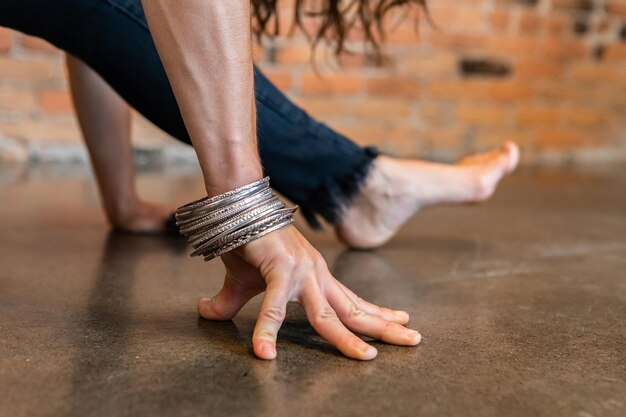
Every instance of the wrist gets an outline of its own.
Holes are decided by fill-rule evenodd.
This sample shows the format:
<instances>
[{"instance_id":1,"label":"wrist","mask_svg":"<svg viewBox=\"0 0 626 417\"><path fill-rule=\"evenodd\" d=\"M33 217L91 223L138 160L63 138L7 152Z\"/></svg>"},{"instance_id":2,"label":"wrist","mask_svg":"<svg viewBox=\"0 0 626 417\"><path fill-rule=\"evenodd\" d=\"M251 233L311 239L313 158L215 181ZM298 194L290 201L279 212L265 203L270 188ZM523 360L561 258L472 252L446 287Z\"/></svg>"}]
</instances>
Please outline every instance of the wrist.
<instances>
[{"instance_id":1,"label":"wrist","mask_svg":"<svg viewBox=\"0 0 626 417\"><path fill-rule=\"evenodd\" d=\"M257 143L248 136L247 140L239 139L242 135L228 134L211 134L211 137L221 137L220 142L207 140L201 141L201 145L196 146L196 150L202 170L206 190L209 197L215 196L263 178L263 170L259 159Z\"/></svg>"},{"instance_id":2,"label":"wrist","mask_svg":"<svg viewBox=\"0 0 626 417\"><path fill-rule=\"evenodd\" d=\"M111 224L116 225L122 224L127 219L135 214L138 210L142 203L138 196L136 196L121 198L114 200L105 200L104 207L107 218Z\"/></svg>"},{"instance_id":3,"label":"wrist","mask_svg":"<svg viewBox=\"0 0 626 417\"><path fill-rule=\"evenodd\" d=\"M194 249L190 256L197 256L202 255L206 261L210 260L288 225L294 221L293 213L297 210L297 206L289 208L273 193L269 185L268 176L241 186L210 198L204 197L179 207L176 211L176 225Z\"/></svg>"},{"instance_id":4,"label":"wrist","mask_svg":"<svg viewBox=\"0 0 626 417\"><path fill-rule=\"evenodd\" d=\"M139 207L141 201L137 193L133 191L112 193L102 193L103 204L106 212L109 217L117 217L121 215L124 215L129 212L134 210L138 205Z\"/></svg>"},{"instance_id":5,"label":"wrist","mask_svg":"<svg viewBox=\"0 0 626 417\"><path fill-rule=\"evenodd\" d=\"M219 173L212 173L204 176L205 188L209 197L212 197L253 182L263 178L263 171L259 164L258 166L251 166L244 168L239 168L234 171L224 170Z\"/></svg>"}]
</instances>

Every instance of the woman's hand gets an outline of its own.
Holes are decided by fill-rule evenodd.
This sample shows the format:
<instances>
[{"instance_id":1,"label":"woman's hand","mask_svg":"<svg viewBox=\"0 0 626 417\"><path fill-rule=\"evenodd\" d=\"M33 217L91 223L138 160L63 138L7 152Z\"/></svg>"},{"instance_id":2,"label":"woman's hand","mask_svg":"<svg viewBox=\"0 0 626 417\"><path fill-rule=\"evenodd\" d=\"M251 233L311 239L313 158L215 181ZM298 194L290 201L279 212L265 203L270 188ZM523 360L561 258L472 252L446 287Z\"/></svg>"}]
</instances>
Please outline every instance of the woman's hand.
<instances>
[{"instance_id":1,"label":"woman's hand","mask_svg":"<svg viewBox=\"0 0 626 417\"><path fill-rule=\"evenodd\" d=\"M230 320L254 296L265 291L265 296L254 331L253 344L255 354L262 359L274 359L276 355L276 341L278 331L284 320L288 301L295 302L304 307L308 320L317 332L348 357L363 360L372 360L377 354L377 350L355 335L362 335L396 345L415 346L421 341L420 333L402 326L409 321L408 313L383 308L362 300L332 276L322 256L298 231L294 226L290 225L282 228L222 256L226 269L224 285L220 292L212 299L203 298L198 303L199 314L208 320Z\"/></svg>"},{"instance_id":2,"label":"woman's hand","mask_svg":"<svg viewBox=\"0 0 626 417\"><path fill-rule=\"evenodd\" d=\"M250 0L222 1L188 0L184 2L165 0L142 0L152 35L171 84L203 172L207 194L214 196L261 178L263 173L258 154L250 18ZM260 358L273 359L276 355L276 336L285 316L288 301L297 302L305 308L308 319L318 332L347 356L365 360L374 358L378 352L352 332L400 345L416 345L420 340L420 334L403 326L408 320L408 314L378 307L361 300L336 280L329 271L322 257L293 226L287 226L247 244L222 257L227 269L224 287L213 300L200 300L198 308L201 315L209 319L224 320L232 318L249 299L265 290L266 294L253 336L254 351Z\"/></svg>"}]
</instances>

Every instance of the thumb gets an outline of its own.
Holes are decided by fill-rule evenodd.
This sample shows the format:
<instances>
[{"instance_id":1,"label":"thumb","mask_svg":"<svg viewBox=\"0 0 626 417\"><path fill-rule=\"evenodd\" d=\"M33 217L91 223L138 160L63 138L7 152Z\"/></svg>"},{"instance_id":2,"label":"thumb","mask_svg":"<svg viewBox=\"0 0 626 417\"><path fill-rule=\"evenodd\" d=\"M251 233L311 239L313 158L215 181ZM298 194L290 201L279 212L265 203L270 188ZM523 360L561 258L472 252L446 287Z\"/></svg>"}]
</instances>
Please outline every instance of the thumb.
<instances>
[{"instance_id":1,"label":"thumb","mask_svg":"<svg viewBox=\"0 0 626 417\"><path fill-rule=\"evenodd\" d=\"M198 314L205 319L223 321L232 319L239 311L251 298L261 292L258 290L243 289L227 277L222 288L217 295L212 298L201 298L197 304Z\"/></svg>"}]
</instances>

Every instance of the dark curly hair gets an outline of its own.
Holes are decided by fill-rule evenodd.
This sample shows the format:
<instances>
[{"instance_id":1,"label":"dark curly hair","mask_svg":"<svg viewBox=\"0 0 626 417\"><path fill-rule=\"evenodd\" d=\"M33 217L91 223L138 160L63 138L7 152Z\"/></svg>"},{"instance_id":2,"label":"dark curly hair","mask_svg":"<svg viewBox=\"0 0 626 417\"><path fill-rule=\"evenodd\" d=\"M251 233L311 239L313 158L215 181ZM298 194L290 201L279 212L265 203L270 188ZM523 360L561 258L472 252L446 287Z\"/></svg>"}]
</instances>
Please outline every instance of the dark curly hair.
<instances>
[{"instance_id":1,"label":"dark curly hair","mask_svg":"<svg viewBox=\"0 0 626 417\"><path fill-rule=\"evenodd\" d=\"M425 0L295 0L295 5L293 23L287 34L292 35L295 29L299 28L310 42L313 51L321 40L333 46L333 54L337 57L343 53L353 54L346 46L346 39L351 31L357 29L362 33L363 41L371 47L372 55L376 63L382 62L383 58L380 47L385 38L384 18L387 12L399 6L409 7L413 5L420 7L428 21L432 24L428 12ZM278 0L251 0L253 24L253 32L259 41L264 35L273 38L280 33L278 13L279 13ZM319 27L313 35L308 33L303 22L304 18L313 18L318 20ZM311 10L311 6L315 6L318 10Z\"/></svg>"}]
</instances>

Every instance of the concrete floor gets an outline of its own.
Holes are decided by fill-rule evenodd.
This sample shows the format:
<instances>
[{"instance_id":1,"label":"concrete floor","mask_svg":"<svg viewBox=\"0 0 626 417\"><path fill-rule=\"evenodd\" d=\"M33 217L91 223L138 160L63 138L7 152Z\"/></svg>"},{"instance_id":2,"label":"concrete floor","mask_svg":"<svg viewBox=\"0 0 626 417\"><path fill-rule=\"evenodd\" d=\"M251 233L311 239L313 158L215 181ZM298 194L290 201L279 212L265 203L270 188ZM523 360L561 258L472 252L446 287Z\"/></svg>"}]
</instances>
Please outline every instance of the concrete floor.
<instances>
[{"instance_id":1,"label":"concrete floor","mask_svg":"<svg viewBox=\"0 0 626 417\"><path fill-rule=\"evenodd\" d=\"M482 206L433 209L418 215L390 244L375 252L347 252L328 235L306 232L325 255L335 274L361 295L379 303L410 311L412 325L423 333L423 342L414 349L377 344L380 356L367 364L345 359L311 330L298 306L291 308L279 338L279 359L269 363L253 358L250 339L260 299L253 300L233 322L215 323L197 319L195 298L213 294L220 286L222 265L189 258L182 238L142 237L108 233L90 175L83 170L50 166L24 172L4 168L0 177L0 416L365 416L626 416L626 171L617 169L600 172L526 171L506 180L494 199ZM147 197L176 205L199 196L202 188L194 173L149 172L141 175L141 188Z\"/></svg>"}]
</instances>

